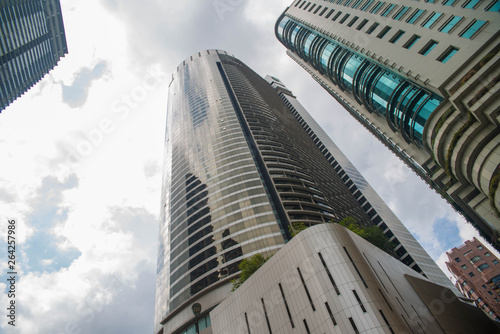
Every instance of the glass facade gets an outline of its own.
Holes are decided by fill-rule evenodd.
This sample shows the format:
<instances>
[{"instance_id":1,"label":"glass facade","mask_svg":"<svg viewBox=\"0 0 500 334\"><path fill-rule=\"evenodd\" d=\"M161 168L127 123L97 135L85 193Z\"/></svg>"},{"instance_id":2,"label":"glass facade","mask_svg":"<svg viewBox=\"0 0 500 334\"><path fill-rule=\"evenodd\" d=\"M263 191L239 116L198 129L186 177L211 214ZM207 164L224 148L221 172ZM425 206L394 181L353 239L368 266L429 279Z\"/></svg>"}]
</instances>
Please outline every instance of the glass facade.
<instances>
[{"instance_id":1,"label":"glass facade","mask_svg":"<svg viewBox=\"0 0 500 334\"><path fill-rule=\"evenodd\" d=\"M29 89L54 67L62 56L68 52L66 42L59 0L42 1L38 0L10 2L0 2L0 111L7 107L10 103Z\"/></svg>"},{"instance_id":2,"label":"glass facade","mask_svg":"<svg viewBox=\"0 0 500 334\"><path fill-rule=\"evenodd\" d=\"M350 93L359 103L364 105L370 112L374 112L385 118L394 131L399 131L407 141L412 142L419 146L423 145L422 138L424 126L428 118L443 99L420 86L377 64L362 55L355 53L333 40L308 28L286 16L282 16L277 25L276 34L281 43L315 68L343 90ZM404 46L408 48L412 46Z\"/></svg>"},{"instance_id":3,"label":"glass facade","mask_svg":"<svg viewBox=\"0 0 500 334\"><path fill-rule=\"evenodd\" d=\"M374 226L370 216L346 185L346 174L338 174L325 154L325 146L318 147L317 143L292 114L291 108L283 101L270 84L237 59L223 51L209 50L189 58L180 65L169 88L165 150L165 158L157 270L156 324L186 303L205 295L218 286L231 283L239 271L238 264L245 258L257 253L270 256L289 240L289 227L294 221L311 225L328 222L337 222L348 216L354 217L361 225ZM314 38L303 38L304 50L316 48ZM358 65L353 58L351 65L353 69Z\"/></svg>"}]
</instances>

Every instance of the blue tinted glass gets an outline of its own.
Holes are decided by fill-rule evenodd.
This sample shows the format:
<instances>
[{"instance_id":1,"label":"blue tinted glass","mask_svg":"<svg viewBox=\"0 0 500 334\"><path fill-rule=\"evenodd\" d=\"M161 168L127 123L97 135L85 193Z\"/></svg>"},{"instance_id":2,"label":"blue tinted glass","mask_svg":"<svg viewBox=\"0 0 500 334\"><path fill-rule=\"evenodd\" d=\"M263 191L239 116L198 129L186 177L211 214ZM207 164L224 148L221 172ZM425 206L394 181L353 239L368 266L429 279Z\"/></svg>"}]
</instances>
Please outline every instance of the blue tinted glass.
<instances>
[{"instance_id":1,"label":"blue tinted glass","mask_svg":"<svg viewBox=\"0 0 500 334\"><path fill-rule=\"evenodd\" d=\"M331 54L335 48L332 44L328 44L323 51L323 52L321 56L321 68L325 71L329 70L328 69L328 62L331 55Z\"/></svg>"},{"instance_id":2,"label":"blue tinted glass","mask_svg":"<svg viewBox=\"0 0 500 334\"><path fill-rule=\"evenodd\" d=\"M372 4L374 0L369 0L363 7L362 6L360 10L363 11L364 11Z\"/></svg>"},{"instance_id":3,"label":"blue tinted glass","mask_svg":"<svg viewBox=\"0 0 500 334\"><path fill-rule=\"evenodd\" d=\"M381 16L386 17L389 13L396 5L394 4L390 4L381 14Z\"/></svg>"},{"instance_id":4,"label":"blue tinted glass","mask_svg":"<svg viewBox=\"0 0 500 334\"><path fill-rule=\"evenodd\" d=\"M289 18L285 16L281 21L278 27L278 34L282 39L284 28L287 22L289 22L290 19Z\"/></svg>"},{"instance_id":5,"label":"blue tinted glass","mask_svg":"<svg viewBox=\"0 0 500 334\"><path fill-rule=\"evenodd\" d=\"M402 10L393 18L396 20L402 19L401 18L409 9L409 7L405 7L405 5Z\"/></svg>"},{"instance_id":6,"label":"blue tinted glass","mask_svg":"<svg viewBox=\"0 0 500 334\"><path fill-rule=\"evenodd\" d=\"M486 22L485 21L477 20L474 24L469 27L461 36L462 37L470 39Z\"/></svg>"},{"instance_id":7,"label":"blue tinted glass","mask_svg":"<svg viewBox=\"0 0 500 334\"><path fill-rule=\"evenodd\" d=\"M420 9L418 9L414 14L408 21L408 23L412 24L418 20L424 12L424 10Z\"/></svg>"},{"instance_id":8,"label":"blue tinted glass","mask_svg":"<svg viewBox=\"0 0 500 334\"><path fill-rule=\"evenodd\" d=\"M291 42L294 47L296 42L295 39L295 38L297 34L300 29L300 26L296 26L293 31L291 35Z\"/></svg>"},{"instance_id":9,"label":"blue tinted glass","mask_svg":"<svg viewBox=\"0 0 500 334\"><path fill-rule=\"evenodd\" d=\"M309 34L309 35L306 40L304 44L304 54L308 57L309 57L309 53L310 47L312 43L312 42L316 36L313 34Z\"/></svg>"},{"instance_id":10,"label":"blue tinted glass","mask_svg":"<svg viewBox=\"0 0 500 334\"><path fill-rule=\"evenodd\" d=\"M463 18L459 16L454 16L452 20L447 23L445 27L441 30L442 32L447 33L453 28L454 28L457 23Z\"/></svg>"},{"instance_id":11,"label":"blue tinted glass","mask_svg":"<svg viewBox=\"0 0 500 334\"><path fill-rule=\"evenodd\" d=\"M481 0L470 0L463 8L473 9Z\"/></svg>"},{"instance_id":12,"label":"blue tinted glass","mask_svg":"<svg viewBox=\"0 0 500 334\"><path fill-rule=\"evenodd\" d=\"M440 13L437 13L437 12L433 14L432 15L424 25L423 27L425 28L429 28L444 14Z\"/></svg>"},{"instance_id":13,"label":"blue tinted glass","mask_svg":"<svg viewBox=\"0 0 500 334\"><path fill-rule=\"evenodd\" d=\"M352 89L353 78L355 73L362 61L359 57L353 55L348 61L347 61L342 74L343 81L347 88L350 90Z\"/></svg>"},{"instance_id":14,"label":"blue tinted glass","mask_svg":"<svg viewBox=\"0 0 500 334\"><path fill-rule=\"evenodd\" d=\"M403 46L407 49L410 49L420 38L420 36L413 36L412 38L407 45Z\"/></svg>"},{"instance_id":15,"label":"blue tinted glass","mask_svg":"<svg viewBox=\"0 0 500 334\"><path fill-rule=\"evenodd\" d=\"M440 100L432 96L422 107L417 115L414 120L413 129L413 135L415 139L422 143L423 132L425 124L430 115L437 107L440 103Z\"/></svg>"},{"instance_id":16,"label":"blue tinted glass","mask_svg":"<svg viewBox=\"0 0 500 334\"><path fill-rule=\"evenodd\" d=\"M433 41L432 41L423 48L420 53L425 56L429 54L435 47L438 43L439 42Z\"/></svg>"},{"instance_id":17,"label":"blue tinted glass","mask_svg":"<svg viewBox=\"0 0 500 334\"><path fill-rule=\"evenodd\" d=\"M443 5L452 6L455 1L456 0L447 0L443 2Z\"/></svg>"},{"instance_id":18,"label":"blue tinted glass","mask_svg":"<svg viewBox=\"0 0 500 334\"><path fill-rule=\"evenodd\" d=\"M375 108L380 114L385 115L390 97L394 90L401 81L401 78L396 78L392 75L387 72L379 78L379 80L375 83L375 87L372 96L373 104Z\"/></svg>"},{"instance_id":19,"label":"blue tinted glass","mask_svg":"<svg viewBox=\"0 0 500 334\"><path fill-rule=\"evenodd\" d=\"M362 0L357 0L356 3L351 7L355 9L356 8L359 6Z\"/></svg>"},{"instance_id":20,"label":"blue tinted glass","mask_svg":"<svg viewBox=\"0 0 500 334\"><path fill-rule=\"evenodd\" d=\"M500 10L500 1L496 0L498 1L495 1L493 5L488 9L488 11L497 12L499 12Z\"/></svg>"},{"instance_id":21,"label":"blue tinted glass","mask_svg":"<svg viewBox=\"0 0 500 334\"><path fill-rule=\"evenodd\" d=\"M458 49L456 48L451 48L450 50L446 52L444 56L443 55L439 61L443 62L441 63L446 63L456 52L457 54Z\"/></svg>"},{"instance_id":22,"label":"blue tinted glass","mask_svg":"<svg viewBox=\"0 0 500 334\"><path fill-rule=\"evenodd\" d=\"M374 13L375 12L384 4L386 3L384 2L379 2L370 12L370 13Z\"/></svg>"}]
</instances>

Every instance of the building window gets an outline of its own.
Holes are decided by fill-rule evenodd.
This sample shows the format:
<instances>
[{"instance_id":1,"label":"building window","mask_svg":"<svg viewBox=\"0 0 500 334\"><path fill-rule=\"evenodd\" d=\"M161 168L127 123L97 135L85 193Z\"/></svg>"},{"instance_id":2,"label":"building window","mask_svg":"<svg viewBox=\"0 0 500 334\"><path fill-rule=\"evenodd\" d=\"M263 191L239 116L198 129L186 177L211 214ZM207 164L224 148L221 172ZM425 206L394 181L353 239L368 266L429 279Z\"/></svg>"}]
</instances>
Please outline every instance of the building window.
<instances>
[{"instance_id":1,"label":"building window","mask_svg":"<svg viewBox=\"0 0 500 334\"><path fill-rule=\"evenodd\" d=\"M374 1L375 0L368 0L360 9L361 11L365 11Z\"/></svg>"},{"instance_id":2,"label":"building window","mask_svg":"<svg viewBox=\"0 0 500 334\"><path fill-rule=\"evenodd\" d=\"M341 24L345 22L346 20L346 19L351 15L347 13L339 22L340 24L341 22Z\"/></svg>"},{"instance_id":3,"label":"building window","mask_svg":"<svg viewBox=\"0 0 500 334\"><path fill-rule=\"evenodd\" d=\"M483 300L482 299L480 296L477 300L478 304L479 303Z\"/></svg>"},{"instance_id":4,"label":"building window","mask_svg":"<svg viewBox=\"0 0 500 334\"><path fill-rule=\"evenodd\" d=\"M382 2L380 1L372 8L373 9L369 12L373 14L377 12L385 3L386 2Z\"/></svg>"},{"instance_id":5,"label":"building window","mask_svg":"<svg viewBox=\"0 0 500 334\"><path fill-rule=\"evenodd\" d=\"M468 274L470 277L474 277L476 275L472 272L470 272Z\"/></svg>"},{"instance_id":6,"label":"building window","mask_svg":"<svg viewBox=\"0 0 500 334\"><path fill-rule=\"evenodd\" d=\"M335 10L333 9L331 9L325 17L326 19L330 17L331 15Z\"/></svg>"},{"instance_id":7,"label":"building window","mask_svg":"<svg viewBox=\"0 0 500 334\"><path fill-rule=\"evenodd\" d=\"M485 289L487 288L486 285L482 285L482 288Z\"/></svg>"},{"instance_id":8,"label":"building window","mask_svg":"<svg viewBox=\"0 0 500 334\"><path fill-rule=\"evenodd\" d=\"M398 20L399 20L407 13L410 8L411 7L403 6L399 11L393 18L393 19Z\"/></svg>"},{"instance_id":9,"label":"building window","mask_svg":"<svg viewBox=\"0 0 500 334\"><path fill-rule=\"evenodd\" d=\"M462 6L464 8L473 9L483 0L468 0L470 1L466 1Z\"/></svg>"},{"instance_id":10,"label":"building window","mask_svg":"<svg viewBox=\"0 0 500 334\"><path fill-rule=\"evenodd\" d=\"M448 33L462 20L462 17L458 16L453 16L439 29L441 32Z\"/></svg>"},{"instance_id":11,"label":"building window","mask_svg":"<svg viewBox=\"0 0 500 334\"><path fill-rule=\"evenodd\" d=\"M443 16L443 13L434 12L423 22L422 27L431 29L430 28Z\"/></svg>"},{"instance_id":12,"label":"building window","mask_svg":"<svg viewBox=\"0 0 500 334\"><path fill-rule=\"evenodd\" d=\"M314 14L317 14L318 12L322 7L321 5L319 6L318 6L314 12Z\"/></svg>"},{"instance_id":13,"label":"building window","mask_svg":"<svg viewBox=\"0 0 500 334\"><path fill-rule=\"evenodd\" d=\"M500 10L500 1L496 0L492 1L485 9L487 11L495 12L499 12Z\"/></svg>"},{"instance_id":14,"label":"building window","mask_svg":"<svg viewBox=\"0 0 500 334\"><path fill-rule=\"evenodd\" d=\"M496 259L495 258L492 262L494 263L492 264L497 264L500 262Z\"/></svg>"},{"instance_id":15,"label":"building window","mask_svg":"<svg viewBox=\"0 0 500 334\"><path fill-rule=\"evenodd\" d=\"M487 257L490 257L491 255L491 253L487 252L486 252L483 254Z\"/></svg>"},{"instance_id":16,"label":"building window","mask_svg":"<svg viewBox=\"0 0 500 334\"><path fill-rule=\"evenodd\" d=\"M379 25L379 23L375 22L366 32L366 34L371 34Z\"/></svg>"},{"instance_id":17,"label":"building window","mask_svg":"<svg viewBox=\"0 0 500 334\"><path fill-rule=\"evenodd\" d=\"M453 4L457 1L455 0L446 0L441 4L444 5L449 6L453 6Z\"/></svg>"},{"instance_id":18,"label":"building window","mask_svg":"<svg viewBox=\"0 0 500 334\"><path fill-rule=\"evenodd\" d=\"M365 26L368 21L369 20L365 19L357 26L356 30L360 30Z\"/></svg>"},{"instance_id":19,"label":"building window","mask_svg":"<svg viewBox=\"0 0 500 334\"><path fill-rule=\"evenodd\" d=\"M324 9L320 12L319 16L322 16L328 9L328 7L324 7Z\"/></svg>"},{"instance_id":20,"label":"building window","mask_svg":"<svg viewBox=\"0 0 500 334\"><path fill-rule=\"evenodd\" d=\"M479 249L482 250L483 248L484 247L480 245L476 247Z\"/></svg>"},{"instance_id":21,"label":"building window","mask_svg":"<svg viewBox=\"0 0 500 334\"><path fill-rule=\"evenodd\" d=\"M355 16L348 24L347 26L350 27L357 21L359 17L357 16Z\"/></svg>"},{"instance_id":22,"label":"building window","mask_svg":"<svg viewBox=\"0 0 500 334\"><path fill-rule=\"evenodd\" d=\"M410 16L406 22L412 24L414 24L425 12L425 10L420 9L416 9L416 11Z\"/></svg>"},{"instance_id":23,"label":"building window","mask_svg":"<svg viewBox=\"0 0 500 334\"><path fill-rule=\"evenodd\" d=\"M460 267L463 269L467 269L468 268L465 264Z\"/></svg>"},{"instance_id":24,"label":"building window","mask_svg":"<svg viewBox=\"0 0 500 334\"><path fill-rule=\"evenodd\" d=\"M314 4L309 8L308 12L312 12L310 11L317 5L315 4Z\"/></svg>"},{"instance_id":25,"label":"building window","mask_svg":"<svg viewBox=\"0 0 500 334\"><path fill-rule=\"evenodd\" d=\"M494 294L490 291L488 291L489 296L490 295L492 295Z\"/></svg>"},{"instance_id":26,"label":"building window","mask_svg":"<svg viewBox=\"0 0 500 334\"><path fill-rule=\"evenodd\" d=\"M467 252L463 254L465 256L473 252L471 251L473 250L471 250L467 251Z\"/></svg>"},{"instance_id":27,"label":"building window","mask_svg":"<svg viewBox=\"0 0 500 334\"><path fill-rule=\"evenodd\" d=\"M470 263L474 264L475 263L481 260L481 257L479 256L475 256L470 259Z\"/></svg>"},{"instance_id":28,"label":"building window","mask_svg":"<svg viewBox=\"0 0 500 334\"><path fill-rule=\"evenodd\" d=\"M461 260L458 256L457 258L455 258L456 263L457 262L461 262ZM415 35L414 34L414 36L415 36Z\"/></svg>"},{"instance_id":29,"label":"building window","mask_svg":"<svg viewBox=\"0 0 500 334\"><path fill-rule=\"evenodd\" d=\"M465 38L472 39L477 33L487 22L487 21L478 20L474 20L458 35L461 37Z\"/></svg>"},{"instance_id":30,"label":"building window","mask_svg":"<svg viewBox=\"0 0 500 334\"><path fill-rule=\"evenodd\" d=\"M355 9L361 4L362 0L357 0L353 6L351 7L354 9Z\"/></svg>"},{"instance_id":31,"label":"building window","mask_svg":"<svg viewBox=\"0 0 500 334\"><path fill-rule=\"evenodd\" d=\"M463 286L467 285L467 281L465 281L462 283L462 287Z\"/></svg>"},{"instance_id":32,"label":"building window","mask_svg":"<svg viewBox=\"0 0 500 334\"><path fill-rule=\"evenodd\" d=\"M380 15L383 17L387 17L388 15L396 6L395 4L389 4Z\"/></svg>"},{"instance_id":33,"label":"building window","mask_svg":"<svg viewBox=\"0 0 500 334\"><path fill-rule=\"evenodd\" d=\"M387 26L383 28L381 32L377 35L377 38L382 39L388 32L391 28L390 26Z\"/></svg>"},{"instance_id":34,"label":"building window","mask_svg":"<svg viewBox=\"0 0 500 334\"><path fill-rule=\"evenodd\" d=\"M306 10L311 3L309 3L311 2L307 3L305 7L304 6L303 10Z\"/></svg>"},{"instance_id":35,"label":"building window","mask_svg":"<svg viewBox=\"0 0 500 334\"><path fill-rule=\"evenodd\" d=\"M399 30L389 41L389 42L394 44L395 43L404 35L405 31Z\"/></svg>"},{"instance_id":36,"label":"building window","mask_svg":"<svg viewBox=\"0 0 500 334\"><path fill-rule=\"evenodd\" d=\"M482 271L490 267L487 263L484 263L477 267L477 270L481 272Z\"/></svg>"},{"instance_id":37,"label":"building window","mask_svg":"<svg viewBox=\"0 0 500 334\"><path fill-rule=\"evenodd\" d=\"M435 47L438 43L437 41L431 40L419 51L420 54L425 56L429 54Z\"/></svg>"},{"instance_id":38,"label":"building window","mask_svg":"<svg viewBox=\"0 0 500 334\"><path fill-rule=\"evenodd\" d=\"M459 49L455 47L451 47L441 55L438 59L438 61L443 62L441 63L446 63L454 54L458 52Z\"/></svg>"},{"instance_id":39,"label":"building window","mask_svg":"<svg viewBox=\"0 0 500 334\"><path fill-rule=\"evenodd\" d=\"M341 11L337 12L337 13L332 19L332 21L335 21L342 13L342 11Z\"/></svg>"},{"instance_id":40,"label":"building window","mask_svg":"<svg viewBox=\"0 0 500 334\"><path fill-rule=\"evenodd\" d=\"M349 5L352 1L353 0L347 0L343 5L346 7L350 6Z\"/></svg>"}]
</instances>

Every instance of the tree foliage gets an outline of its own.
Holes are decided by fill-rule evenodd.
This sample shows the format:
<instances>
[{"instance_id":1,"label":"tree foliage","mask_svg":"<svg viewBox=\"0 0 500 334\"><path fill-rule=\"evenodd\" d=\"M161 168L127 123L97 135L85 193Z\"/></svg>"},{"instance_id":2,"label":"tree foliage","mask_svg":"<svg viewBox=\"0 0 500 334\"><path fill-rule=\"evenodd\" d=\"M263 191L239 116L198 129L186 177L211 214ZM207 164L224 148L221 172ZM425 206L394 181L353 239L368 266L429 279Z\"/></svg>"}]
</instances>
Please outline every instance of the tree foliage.
<instances>
[{"instance_id":1,"label":"tree foliage","mask_svg":"<svg viewBox=\"0 0 500 334\"><path fill-rule=\"evenodd\" d=\"M239 278L232 281L233 284L232 291L234 291L240 286L253 274L270 258L264 258L262 254L256 254L251 257L244 259L238 266L241 271Z\"/></svg>"},{"instance_id":2,"label":"tree foliage","mask_svg":"<svg viewBox=\"0 0 500 334\"><path fill-rule=\"evenodd\" d=\"M298 222L293 222L289 227L289 231L292 238L302 231L308 228L309 226L304 223Z\"/></svg>"},{"instance_id":3,"label":"tree foliage","mask_svg":"<svg viewBox=\"0 0 500 334\"><path fill-rule=\"evenodd\" d=\"M358 235L384 251L391 253L393 248L389 240L377 226L365 227L358 224L356 220L352 217L348 216L338 223L347 228Z\"/></svg>"}]
</instances>

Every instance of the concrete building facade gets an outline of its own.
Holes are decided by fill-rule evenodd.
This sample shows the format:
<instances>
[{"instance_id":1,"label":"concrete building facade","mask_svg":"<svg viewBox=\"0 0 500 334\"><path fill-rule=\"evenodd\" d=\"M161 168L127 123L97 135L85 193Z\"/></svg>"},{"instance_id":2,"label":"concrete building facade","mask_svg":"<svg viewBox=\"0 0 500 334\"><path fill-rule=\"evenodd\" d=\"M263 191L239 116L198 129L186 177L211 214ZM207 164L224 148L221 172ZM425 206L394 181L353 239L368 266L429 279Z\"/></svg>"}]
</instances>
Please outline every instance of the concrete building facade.
<instances>
[{"instance_id":1,"label":"concrete building facade","mask_svg":"<svg viewBox=\"0 0 500 334\"><path fill-rule=\"evenodd\" d=\"M301 66L357 120L400 158L472 223L486 239L496 245L499 239L500 221L499 215L500 201L498 185L500 177L500 127L498 123L499 108L500 42L499 1L461 0L425 1L400 0L396 2L377 0L296 0L285 10L276 23L276 36L287 49L287 54Z\"/></svg>"},{"instance_id":2,"label":"concrete building facade","mask_svg":"<svg viewBox=\"0 0 500 334\"><path fill-rule=\"evenodd\" d=\"M62 56L68 53L61 8L59 0L25 0L21 1L1 0L0 6L0 112L39 81L52 69L56 66Z\"/></svg>"},{"instance_id":3,"label":"concrete building facade","mask_svg":"<svg viewBox=\"0 0 500 334\"><path fill-rule=\"evenodd\" d=\"M272 257L250 278L210 313L213 334L250 333L254 334L317 333L451 333L498 333L498 328L481 310L461 300L449 289L432 283L392 257L338 224L322 224L302 231Z\"/></svg>"},{"instance_id":4,"label":"concrete building facade","mask_svg":"<svg viewBox=\"0 0 500 334\"><path fill-rule=\"evenodd\" d=\"M500 321L500 270L499 259L478 240L474 238L465 242L462 246L454 248L449 252L447 252L448 260L446 263L449 270L456 278L456 287L467 297L472 299L478 307L497 321Z\"/></svg>"}]
</instances>

